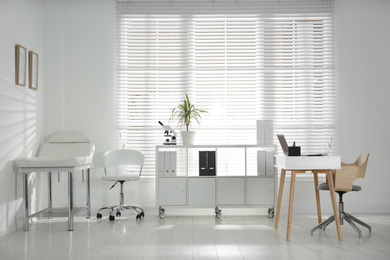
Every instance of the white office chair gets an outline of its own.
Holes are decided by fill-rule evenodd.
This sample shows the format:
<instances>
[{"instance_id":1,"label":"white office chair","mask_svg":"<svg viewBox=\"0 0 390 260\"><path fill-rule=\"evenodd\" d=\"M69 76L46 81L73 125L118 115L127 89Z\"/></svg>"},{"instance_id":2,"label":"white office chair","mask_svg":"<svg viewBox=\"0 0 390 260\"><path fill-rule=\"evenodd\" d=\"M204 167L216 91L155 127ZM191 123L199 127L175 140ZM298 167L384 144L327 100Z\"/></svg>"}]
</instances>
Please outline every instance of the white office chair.
<instances>
[{"instance_id":1,"label":"white office chair","mask_svg":"<svg viewBox=\"0 0 390 260\"><path fill-rule=\"evenodd\" d=\"M142 168L144 164L144 154L139 151L131 149L118 149L116 150L108 151L103 154L102 163L106 174L102 178L102 180L107 181L114 181L115 183L111 186L110 191L119 181L120 185L120 204L113 206L100 208L97 214L97 218L100 219L102 218L101 210L110 209L109 221L114 221L115 219L113 212L116 211L116 216L119 217L121 216L121 211L127 209L136 211L137 213L136 219L139 220L144 216L144 212L142 208L135 206L128 206L124 204L123 183L127 181L139 181L142 172ZM120 166L128 166L140 168L139 172L135 173L118 174L117 171ZM117 174L107 174L113 171Z\"/></svg>"}]
</instances>

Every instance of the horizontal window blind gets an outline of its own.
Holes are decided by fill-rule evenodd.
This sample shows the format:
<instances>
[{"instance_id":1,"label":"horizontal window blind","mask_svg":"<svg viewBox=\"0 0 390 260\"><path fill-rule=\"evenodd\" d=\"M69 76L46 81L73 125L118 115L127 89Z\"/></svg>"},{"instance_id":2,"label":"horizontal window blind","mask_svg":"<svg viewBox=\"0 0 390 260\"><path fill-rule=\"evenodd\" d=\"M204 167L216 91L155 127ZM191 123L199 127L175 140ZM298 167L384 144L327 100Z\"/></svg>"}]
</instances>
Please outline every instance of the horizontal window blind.
<instances>
[{"instance_id":1,"label":"horizontal window blind","mask_svg":"<svg viewBox=\"0 0 390 260\"><path fill-rule=\"evenodd\" d=\"M169 122L171 110L179 104L187 92L191 101L209 113L202 115L201 125L193 124L189 128L197 131L196 144L256 144L256 119L274 119L274 133L285 133L288 143L294 141L301 146L303 153L331 153L334 136L335 77L334 68L334 30L333 1L310 0L306 1L241 1L206 0L200 1L116 1L118 57L117 71L118 75L118 125L119 139L118 146L139 149L146 154L145 173L154 174L155 161L154 146L163 142L163 131L158 121L169 124L179 132L177 121Z\"/></svg>"}]
</instances>

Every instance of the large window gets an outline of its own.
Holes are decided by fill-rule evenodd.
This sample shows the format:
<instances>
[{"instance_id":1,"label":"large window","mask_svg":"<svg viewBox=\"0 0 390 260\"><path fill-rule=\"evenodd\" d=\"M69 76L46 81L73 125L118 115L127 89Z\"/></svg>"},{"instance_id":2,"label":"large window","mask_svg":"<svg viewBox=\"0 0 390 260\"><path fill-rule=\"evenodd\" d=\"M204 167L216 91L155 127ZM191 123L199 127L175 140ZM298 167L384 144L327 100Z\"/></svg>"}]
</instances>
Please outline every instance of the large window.
<instances>
[{"instance_id":1,"label":"large window","mask_svg":"<svg viewBox=\"0 0 390 260\"><path fill-rule=\"evenodd\" d=\"M118 63L118 118L119 146L143 150L146 156L145 173L154 174L154 145L163 143L163 131L157 121L169 124L179 132L179 127L176 122L169 122L171 110L179 104L186 92L194 103L210 113L203 116L201 125L194 124L189 127L197 131L196 143L201 144L256 144L256 119L274 119L274 133L283 133L290 142L294 141L301 146L303 153L315 153L332 152L334 133L335 80L334 75L334 32L333 1L312 0L308 1L254 1L242 0L230 1L220 0L184 1L117 1Z\"/></svg>"}]
</instances>

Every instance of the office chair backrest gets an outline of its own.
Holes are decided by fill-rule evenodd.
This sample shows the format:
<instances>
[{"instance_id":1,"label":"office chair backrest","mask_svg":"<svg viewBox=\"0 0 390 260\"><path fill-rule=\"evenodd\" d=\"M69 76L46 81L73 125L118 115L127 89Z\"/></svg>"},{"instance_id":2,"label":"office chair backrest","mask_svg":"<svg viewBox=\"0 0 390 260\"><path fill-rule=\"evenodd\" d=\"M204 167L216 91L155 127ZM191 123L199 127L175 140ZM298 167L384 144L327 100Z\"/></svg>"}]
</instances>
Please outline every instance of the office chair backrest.
<instances>
[{"instance_id":1,"label":"office chair backrest","mask_svg":"<svg viewBox=\"0 0 390 260\"><path fill-rule=\"evenodd\" d=\"M341 169L337 170L336 169L335 182L335 190L338 191L352 191L354 186L353 184L355 179L360 178L364 178L368 161L369 153L364 153L366 154L361 154L354 163L347 164L343 164L341 165Z\"/></svg>"},{"instance_id":2,"label":"office chair backrest","mask_svg":"<svg viewBox=\"0 0 390 260\"><path fill-rule=\"evenodd\" d=\"M356 178L364 178L368 162L369 154L370 153L364 153L359 156L355 162L355 164L358 168L359 166L358 174L357 172Z\"/></svg>"},{"instance_id":3,"label":"office chair backrest","mask_svg":"<svg viewBox=\"0 0 390 260\"><path fill-rule=\"evenodd\" d=\"M141 168L144 164L144 154L141 152L137 150L131 149L118 149L116 150L108 151L103 154L102 163L103 167L107 168L110 167L125 165L132 165L141 166Z\"/></svg>"}]
</instances>

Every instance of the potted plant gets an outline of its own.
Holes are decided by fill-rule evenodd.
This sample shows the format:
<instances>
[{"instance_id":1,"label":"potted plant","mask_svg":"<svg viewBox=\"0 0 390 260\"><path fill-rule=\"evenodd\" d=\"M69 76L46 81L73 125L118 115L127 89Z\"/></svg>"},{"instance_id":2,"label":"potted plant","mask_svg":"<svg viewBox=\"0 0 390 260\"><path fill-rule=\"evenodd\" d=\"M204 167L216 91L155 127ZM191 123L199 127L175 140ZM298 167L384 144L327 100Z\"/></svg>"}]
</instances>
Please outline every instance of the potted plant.
<instances>
[{"instance_id":1,"label":"potted plant","mask_svg":"<svg viewBox=\"0 0 390 260\"><path fill-rule=\"evenodd\" d=\"M181 104L172 110L172 114L171 115L170 120L174 118L178 118L178 123L182 125L180 126L186 125L186 131L181 131L182 138L184 146L185 145L192 145L194 144L195 136L195 131L190 131L189 128L190 123L194 120L195 120L200 124L199 119L200 121L201 117L200 113L207 113L207 111L198 108L192 103L190 101L187 94L185 94L185 98Z\"/></svg>"}]
</instances>

